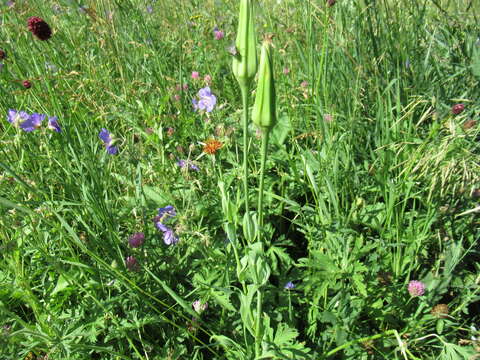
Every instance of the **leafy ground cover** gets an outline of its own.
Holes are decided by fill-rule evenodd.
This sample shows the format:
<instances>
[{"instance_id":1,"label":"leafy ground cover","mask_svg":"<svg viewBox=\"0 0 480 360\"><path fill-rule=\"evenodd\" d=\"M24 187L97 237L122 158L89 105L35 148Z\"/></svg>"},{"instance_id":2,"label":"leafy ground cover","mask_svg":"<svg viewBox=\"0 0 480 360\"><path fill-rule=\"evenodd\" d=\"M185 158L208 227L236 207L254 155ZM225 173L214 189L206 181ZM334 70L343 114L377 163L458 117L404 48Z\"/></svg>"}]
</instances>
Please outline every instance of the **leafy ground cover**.
<instances>
[{"instance_id":1,"label":"leafy ground cover","mask_svg":"<svg viewBox=\"0 0 480 360\"><path fill-rule=\"evenodd\" d=\"M261 132L252 123L249 128L248 195L242 186L243 142L241 91L231 69L238 21L239 0L175 1L171 0L19 1L0 3L0 247L0 354L3 359L471 359L479 358L479 208L480 188L479 107L480 47L478 20L480 9L476 1L378 0L266 0L256 3L255 24L259 48L264 35L272 36L278 122L272 130L265 169L264 216L260 241L252 242L245 221L245 198L256 211L261 163ZM256 92L254 83L248 97L252 105Z\"/></svg>"}]
</instances>

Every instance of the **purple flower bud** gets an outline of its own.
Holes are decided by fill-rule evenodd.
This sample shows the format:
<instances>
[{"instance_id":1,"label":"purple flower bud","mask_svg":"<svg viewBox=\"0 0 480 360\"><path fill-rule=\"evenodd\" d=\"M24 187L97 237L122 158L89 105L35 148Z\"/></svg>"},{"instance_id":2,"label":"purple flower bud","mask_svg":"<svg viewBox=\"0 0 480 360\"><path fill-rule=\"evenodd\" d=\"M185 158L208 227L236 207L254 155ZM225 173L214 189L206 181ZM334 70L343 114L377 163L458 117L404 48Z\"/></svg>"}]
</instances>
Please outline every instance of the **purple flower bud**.
<instances>
[{"instance_id":1,"label":"purple flower bud","mask_svg":"<svg viewBox=\"0 0 480 360\"><path fill-rule=\"evenodd\" d=\"M128 256L125 261L125 265L128 270L133 271L137 271L138 269L138 263L135 257L133 256Z\"/></svg>"},{"instance_id":2,"label":"purple flower bud","mask_svg":"<svg viewBox=\"0 0 480 360\"><path fill-rule=\"evenodd\" d=\"M451 111L453 115L457 115L463 112L465 107L465 105L461 103L453 105Z\"/></svg>"}]
</instances>

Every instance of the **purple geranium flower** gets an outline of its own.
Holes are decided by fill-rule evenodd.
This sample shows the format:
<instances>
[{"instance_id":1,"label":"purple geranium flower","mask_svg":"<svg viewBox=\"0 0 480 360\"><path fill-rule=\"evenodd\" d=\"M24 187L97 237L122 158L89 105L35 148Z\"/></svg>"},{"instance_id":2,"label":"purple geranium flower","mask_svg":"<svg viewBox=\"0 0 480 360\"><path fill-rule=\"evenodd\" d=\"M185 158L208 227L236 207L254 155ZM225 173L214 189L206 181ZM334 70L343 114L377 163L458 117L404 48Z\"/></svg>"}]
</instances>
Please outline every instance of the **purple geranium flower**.
<instances>
[{"instance_id":1,"label":"purple geranium flower","mask_svg":"<svg viewBox=\"0 0 480 360\"><path fill-rule=\"evenodd\" d=\"M167 205L166 207L158 209L158 215L160 218L167 217L172 217L176 216L176 212L175 208L171 205Z\"/></svg>"},{"instance_id":2,"label":"purple geranium flower","mask_svg":"<svg viewBox=\"0 0 480 360\"><path fill-rule=\"evenodd\" d=\"M45 119L46 115L37 113L34 113L30 115L24 111L20 111L9 109L7 115L7 121L11 123L15 127L20 128L27 132L31 132L40 127L43 120Z\"/></svg>"},{"instance_id":3,"label":"purple geranium flower","mask_svg":"<svg viewBox=\"0 0 480 360\"><path fill-rule=\"evenodd\" d=\"M61 132L61 128L59 124L58 123L58 118L55 116L51 117L49 117L48 126L49 129L59 133Z\"/></svg>"},{"instance_id":4,"label":"purple geranium flower","mask_svg":"<svg viewBox=\"0 0 480 360\"><path fill-rule=\"evenodd\" d=\"M27 112L23 111L19 111L11 109L9 109L7 113L7 121L11 123L14 127L20 127L21 124L29 119L30 115Z\"/></svg>"},{"instance_id":5,"label":"purple geranium flower","mask_svg":"<svg viewBox=\"0 0 480 360\"><path fill-rule=\"evenodd\" d=\"M99 138L103 141L107 151L109 154L113 155L117 154L118 150L118 148L112 144L115 142L109 131L104 128L103 127L99 134Z\"/></svg>"},{"instance_id":6,"label":"purple geranium flower","mask_svg":"<svg viewBox=\"0 0 480 360\"><path fill-rule=\"evenodd\" d=\"M178 161L177 162L176 164L182 169L187 167L188 168L192 170L199 171L199 169L196 165L191 162L187 160L182 160L182 159Z\"/></svg>"},{"instance_id":7,"label":"purple geranium flower","mask_svg":"<svg viewBox=\"0 0 480 360\"><path fill-rule=\"evenodd\" d=\"M207 112L211 112L212 111L216 104L216 97L211 91L210 87L207 86L207 87L200 89L198 93L199 100L194 99L192 100L193 106L195 110L203 110Z\"/></svg>"},{"instance_id":8,"label":"purple geranium flower","mask_svg":"<svg viewBox=\"0 0 480 360\"><path fill-rule=\"evenodd\" d=\"M37 113L34 113L30 115L28 120L24 121L20 126L23 130L27 132L31 132L40 127L43 121L46 117L46 115Z\"/></svg>"},{"instance_id":9,"label":"purple geranium flower","mask_svg":"<svg viewBox=\"0 0 480 360\"><path fill-rule=\"evenodd\" d=\"M164 244L169 245L175 244L179 242L179 238L174 234L173 230L162 224L162 223L159 222L156 224L158 229L163 232Z\"/></svg>"}]
</instances>

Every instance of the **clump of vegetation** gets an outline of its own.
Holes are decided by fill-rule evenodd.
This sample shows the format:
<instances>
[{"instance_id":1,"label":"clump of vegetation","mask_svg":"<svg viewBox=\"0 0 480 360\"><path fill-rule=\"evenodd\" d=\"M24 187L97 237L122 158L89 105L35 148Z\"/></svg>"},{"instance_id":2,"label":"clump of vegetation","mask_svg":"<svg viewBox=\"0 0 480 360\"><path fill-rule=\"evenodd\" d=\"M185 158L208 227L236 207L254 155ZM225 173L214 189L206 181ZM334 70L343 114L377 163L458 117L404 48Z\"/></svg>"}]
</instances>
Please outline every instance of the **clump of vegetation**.
<instances>
[{"instance_id":1,"label":"clump of vegetation","mask_svg":"<svg viewBox=\"0 0 480 360\"><path fill-rule=\"evenodd\" d=\"M296 1L292 0L148 1L11 1L0 4L0 112L5 118L0 123L0 351L1 359L472 359L479 357L479 237L480 159L478 115L480 54L477 24L480 8L475 2L431 1Z\"/></svg>"}]
</instances>

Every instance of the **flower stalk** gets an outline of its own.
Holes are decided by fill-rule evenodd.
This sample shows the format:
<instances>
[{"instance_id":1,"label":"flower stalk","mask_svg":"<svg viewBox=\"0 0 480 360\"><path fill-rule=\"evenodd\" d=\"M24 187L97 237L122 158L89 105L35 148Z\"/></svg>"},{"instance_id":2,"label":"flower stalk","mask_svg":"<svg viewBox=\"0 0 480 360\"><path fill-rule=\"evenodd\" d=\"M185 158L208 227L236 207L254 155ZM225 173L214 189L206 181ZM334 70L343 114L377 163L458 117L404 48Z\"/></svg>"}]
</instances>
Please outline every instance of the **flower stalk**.
<instances>
[{"instance_id":1,"label":"flower stalk","mask_svg":"<svg viewBox=\"0 0 480 360\"><path fill-rule=\"evenodd\" d=\"M249 146L248 127L249 115L248 110L249 104L248 100L251 83L255 76L258 66L256 48L256 37L254 25L254 7L253 0L240 0L238 30L235 45L235 52L232 63L232 69L235 77L239 84L241 90L243 110L243 141L244 145L243 164L243 181L244 191L246 230L247 240L249 241L253 239L251 232L252 226L252 219L250 218L249 207L248 184L248 160Z\"/></svg>"}]
</instances>

